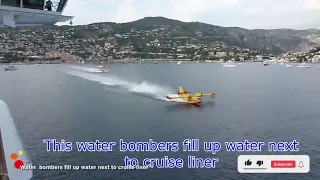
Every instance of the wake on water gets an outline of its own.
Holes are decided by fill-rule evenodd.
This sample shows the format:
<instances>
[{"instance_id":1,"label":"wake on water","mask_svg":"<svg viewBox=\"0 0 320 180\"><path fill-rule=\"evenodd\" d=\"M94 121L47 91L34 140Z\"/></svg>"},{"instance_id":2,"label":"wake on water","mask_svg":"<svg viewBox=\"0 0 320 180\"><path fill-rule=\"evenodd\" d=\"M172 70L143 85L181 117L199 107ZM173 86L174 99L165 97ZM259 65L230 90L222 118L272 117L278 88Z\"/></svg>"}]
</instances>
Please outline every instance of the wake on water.
<instances>
[{"instance_id":1,"label":"wake on water","mask_svg":"<svg viewBox=\"0 0 320 180\"><path fill-rule=\"evenodd\" d=\"M89 72L95 72L95 68L86 67L74 66L68 66L66 67L72 68L78 70Z\"/></svg>"},{"instance_id":2,"label":"wake on water","mask_svg":"<svg viewBox=\"0 0 320 180\"><path fill-rule=\"evenodd\" d=\"M112 90L117 92L126 93L134 93L138 94L142 96L149 97L154 99L167 101L167 98L164 96L177 96L171 93L175 91L168 87L165 87L153 84L145 81L140 83L134 82L130 82L114 75L108 74L107 76L103 76L95 74L92 74L84 72L72 70L64 70L66 71L62 71L62 72L88 80L100 83L101 84L106 85L108 90ZM77 67L73 66L72 68L74 69L78 69L83 71L92 72L93 68L81 67ZM177 102L186 102L185 100L181 99L176 99ZM115 88L109 88L111 87L117 87Z\"/></svg>"}]
</instances>

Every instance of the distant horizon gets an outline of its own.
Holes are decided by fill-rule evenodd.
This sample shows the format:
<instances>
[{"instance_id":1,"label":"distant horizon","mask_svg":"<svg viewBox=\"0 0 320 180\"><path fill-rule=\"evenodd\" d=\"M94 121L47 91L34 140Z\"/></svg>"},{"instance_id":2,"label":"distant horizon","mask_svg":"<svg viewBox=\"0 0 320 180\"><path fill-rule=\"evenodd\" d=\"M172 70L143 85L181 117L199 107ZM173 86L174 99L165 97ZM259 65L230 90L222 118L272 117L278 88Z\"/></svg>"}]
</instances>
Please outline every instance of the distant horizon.
<instances>
[{"instance_id":1,"label":"distant horizon","mask_svg":"<svg viewBox=\"0 0 320 180\"><path fill-rule=\"evenodd\" d=\"M82 26L94 24L101 23L114 23L121 24L128 23L140 20L146 18L164 18L172 20L179 21L186 23L190 23L195 22L207 24L215 26L218 26L228 28L239 28L249 30L303 30L319 30L320 32L320 28L315 28L301 29L295 28L297 29L291 28L256 28L252 29L236 26L222 26L220 25L203 22L197 21L184 21L177 19L170 18L162 16L145 16L147 17L140 18L132 21L122 22L107 21L101 22L94 22L86 24L75 24L71 25L68 23L59 23L56 25L61 26Z\"/></svg>"},{"instance_id":2,"label":"distant horizon","mask_svg":"<svg viewBox=\"0 0 320 180\"><path fill-rule=\"evenodd\" d=\"M64 15L71 15L75 17L73 21L74 25L84 25L96 22L115 22L119 23L128 22L146 17L162 16L172 19L177 19L185 22L196 21L224 27L239 27L247 29L294 29L298 30L313 29L320 29L320 0L271 0L267 1L245 0L173 0L160 0L156 1L148 0L93 0L89 1L85 0L69 1L64 10Z\"/></svg>"}]
</instances>

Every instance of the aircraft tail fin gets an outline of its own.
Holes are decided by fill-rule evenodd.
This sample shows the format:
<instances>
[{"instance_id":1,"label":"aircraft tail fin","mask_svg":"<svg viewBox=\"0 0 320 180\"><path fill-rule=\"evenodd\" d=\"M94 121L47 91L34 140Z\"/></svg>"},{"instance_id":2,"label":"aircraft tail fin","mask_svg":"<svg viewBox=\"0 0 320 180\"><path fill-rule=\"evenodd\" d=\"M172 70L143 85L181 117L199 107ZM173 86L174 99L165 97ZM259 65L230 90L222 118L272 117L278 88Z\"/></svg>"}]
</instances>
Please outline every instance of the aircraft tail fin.
<instances>
[{"instance_id":1,"label":"aircraft tail fin","mask_svg":"<svg viewBox=\"0 0 320 180\"><path fill-rule=\"evenodd\" d=\"M185 92L183 88L181 87L183 86L179 86L178 94L184 94Z\"/></svg>"}]
</instances>

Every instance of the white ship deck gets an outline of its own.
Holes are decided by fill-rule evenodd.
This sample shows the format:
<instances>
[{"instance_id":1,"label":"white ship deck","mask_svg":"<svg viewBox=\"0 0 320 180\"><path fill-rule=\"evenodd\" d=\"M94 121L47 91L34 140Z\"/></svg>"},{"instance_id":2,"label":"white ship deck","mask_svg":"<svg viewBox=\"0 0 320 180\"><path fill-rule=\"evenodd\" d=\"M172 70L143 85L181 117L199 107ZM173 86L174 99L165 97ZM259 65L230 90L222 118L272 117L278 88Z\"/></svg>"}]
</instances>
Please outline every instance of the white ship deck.
<instances>
[{"instance_id":1,"label":"white ship deck","mask_svg":"<svg viewBox=\"0 0 320 180\"><path fill-rule=\"evenodd\" d=\"M15 3L10 1L5 3L4 4L4 0L0 0L0 27L4 27L6 26L13 27L28 26L49 25L53 25L59 22L66 22L72 20L74 16L68 16L62 15L62 11L67 4L67 0L51 1L56 4L52 10L52 11L45 10L44 3L45 5L45 0L41 1L41 3L33 6L28 5L28 6L23 5L23 1L21 1L20 5Z\"/></svg>"}]
</instances>

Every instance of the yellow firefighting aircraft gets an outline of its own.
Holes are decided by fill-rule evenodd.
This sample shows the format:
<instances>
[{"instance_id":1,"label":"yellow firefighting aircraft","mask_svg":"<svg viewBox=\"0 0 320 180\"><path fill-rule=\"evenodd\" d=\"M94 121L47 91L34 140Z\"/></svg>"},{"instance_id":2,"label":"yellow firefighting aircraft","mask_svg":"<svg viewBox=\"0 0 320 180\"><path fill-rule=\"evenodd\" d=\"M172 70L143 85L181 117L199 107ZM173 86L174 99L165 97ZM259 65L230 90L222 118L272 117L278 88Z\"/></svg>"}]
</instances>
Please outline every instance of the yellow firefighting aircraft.
<instances>
[{"instance_id":1,"label":"yellow firefighting aircraft","mask_svg":"<svg viewBox=\"0 0 320 180\"><path fill-rule=\"evenodd\" d=\"M197 93L193 94L193 95L186 91L180 86L177 95L179 96L166 96L166 97L168 101L178 102L177 99L181 99L184 100L185 103L188 103L196 105L200 105L202 100L201 99L202 96L211 96L209 97L213 98L215 97L215 93Z\"/></svg>"}]
</instances>

